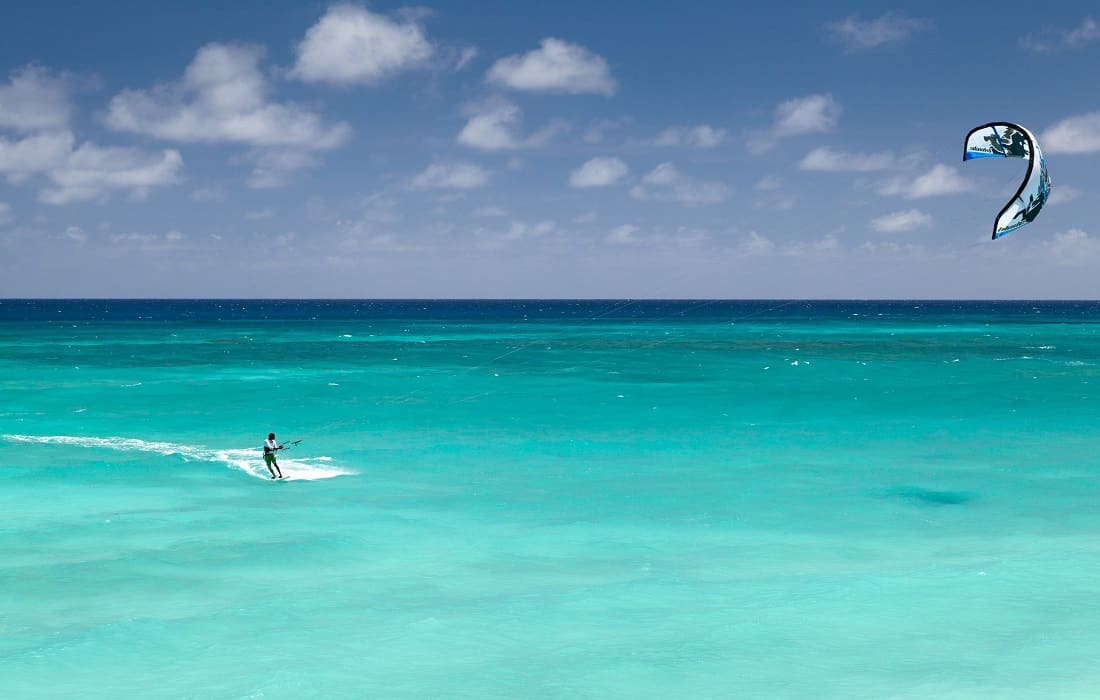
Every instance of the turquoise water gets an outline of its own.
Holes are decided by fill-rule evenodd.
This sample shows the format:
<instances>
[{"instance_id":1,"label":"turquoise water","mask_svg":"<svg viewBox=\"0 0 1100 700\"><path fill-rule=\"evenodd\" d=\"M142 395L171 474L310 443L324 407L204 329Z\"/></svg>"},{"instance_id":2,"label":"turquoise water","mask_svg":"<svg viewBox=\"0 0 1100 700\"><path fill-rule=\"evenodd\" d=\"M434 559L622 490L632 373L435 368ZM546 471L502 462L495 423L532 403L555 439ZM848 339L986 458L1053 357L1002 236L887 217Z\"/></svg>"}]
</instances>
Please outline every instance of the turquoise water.
<instances>
[{"instance_id":1,"label":"turquoise water","mask_svg":"<svg viewBox=\"0 0 1100 700\"><path fill-rule=\"evenodd\" d=\"M0 697L331 698L1087 698L1100 686L1100 501L1096 409L1100 393L1100 303L756 302L0 302ZM259 448L269 431L303 442L280 456L286 482L267 479Z\"/></svg>"}]
</instances>

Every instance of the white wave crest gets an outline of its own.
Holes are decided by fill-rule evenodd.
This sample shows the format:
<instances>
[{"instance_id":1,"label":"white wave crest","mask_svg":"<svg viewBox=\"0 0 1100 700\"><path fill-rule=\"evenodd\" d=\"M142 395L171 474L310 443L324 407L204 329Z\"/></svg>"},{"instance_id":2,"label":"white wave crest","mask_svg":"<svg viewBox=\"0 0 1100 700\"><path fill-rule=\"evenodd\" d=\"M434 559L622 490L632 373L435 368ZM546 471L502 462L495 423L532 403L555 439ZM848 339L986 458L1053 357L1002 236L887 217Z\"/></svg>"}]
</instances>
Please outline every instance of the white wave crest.
<instances>
[{"instance_id":1,"label":"white wave crest","mask_svg":"<svg viewBox=\"0 0 1100 700\"><path fill-rule=\"evenodd\" d=\"M261 448L212 449L198 446L120 437L101 437L54 435L24 435L8 434L2 436L6 441L37 444L52 444L123 451L152 453L164 455L178 455L185 460L219 463L257 478L270 479L270 475L263 463ZM324 479L355 473L328 464L333 460L326 456L293 459L280 454L279 465L286 480L313 480Z\"/></svg>"}]
</instances>

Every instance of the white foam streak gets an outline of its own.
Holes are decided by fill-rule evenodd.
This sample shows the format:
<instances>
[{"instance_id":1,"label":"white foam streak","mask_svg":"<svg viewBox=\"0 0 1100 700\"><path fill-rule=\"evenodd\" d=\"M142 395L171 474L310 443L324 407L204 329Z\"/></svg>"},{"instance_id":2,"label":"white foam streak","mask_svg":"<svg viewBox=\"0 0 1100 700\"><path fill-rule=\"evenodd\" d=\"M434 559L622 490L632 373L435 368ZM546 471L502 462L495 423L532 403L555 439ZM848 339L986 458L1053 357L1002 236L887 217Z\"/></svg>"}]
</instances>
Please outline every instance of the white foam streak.
<instances>
[{"instance_id":1,"label":"white foam streak","mask_svg":"<svg viewBox=\"0 0 1100 700\"><path fill-rule=\"evenodd\" d=\"M220 463L257 478L270 479L270 475L263 463L262 454L259 448L238 448L217 450L198 446L120 437L101 437L50 435L41 436L8 434L2 436L6 441L36 444L53 444L131 452L155 453L167 456L178 455L186 460ZM324 479L355 473L326 464L332 461L330 457L325 456L295 459L280 456L279 463L286 480L313 480Z\"/></svg>"}]
</instances>

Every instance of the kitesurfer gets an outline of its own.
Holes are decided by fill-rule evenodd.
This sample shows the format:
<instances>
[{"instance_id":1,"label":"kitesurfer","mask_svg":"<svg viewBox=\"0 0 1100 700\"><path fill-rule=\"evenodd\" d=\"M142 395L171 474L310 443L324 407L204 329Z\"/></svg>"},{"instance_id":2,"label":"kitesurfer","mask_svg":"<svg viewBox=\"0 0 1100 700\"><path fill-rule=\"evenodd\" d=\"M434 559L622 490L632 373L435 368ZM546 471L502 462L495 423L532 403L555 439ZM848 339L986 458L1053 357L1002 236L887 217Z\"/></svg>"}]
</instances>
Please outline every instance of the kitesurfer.
<instances>
[{"instance_id":1,"label":"kitesurfer","mask_svg":"<svg viewBox=\"0 0 1100 700\"><path fill-rule=\"evenodd\" d=\"M284 478L277 462L277 451L284 449L285 446L277 444L275 433L269 433L268 437L264 444L264 461L271 474L271 479Z\"/></svg>"}]
</instances>

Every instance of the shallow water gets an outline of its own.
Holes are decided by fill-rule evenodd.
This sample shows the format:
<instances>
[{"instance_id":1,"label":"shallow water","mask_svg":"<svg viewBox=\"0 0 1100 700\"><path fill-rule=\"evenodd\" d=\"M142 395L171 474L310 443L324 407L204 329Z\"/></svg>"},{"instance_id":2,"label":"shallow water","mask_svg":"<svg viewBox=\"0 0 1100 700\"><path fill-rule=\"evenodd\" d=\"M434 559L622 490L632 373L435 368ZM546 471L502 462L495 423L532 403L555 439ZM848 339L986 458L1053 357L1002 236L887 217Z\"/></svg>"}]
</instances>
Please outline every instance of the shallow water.
<instances>
[{"instance_id":1,"label":"shallow water","mask_svg":"<svg viewBox=\"0 0 1100 700\"><path fill-rule=\"evenodd\" d=\"M1099 539L1095 409L1100 379L1100 304L1032 302L0 302L0 697L547 697L840 698L1091 697L1100 680ZM302 442L279 457L288 482L270 482L258 448L270 430Z\"/></svg>"}]
</instances>

